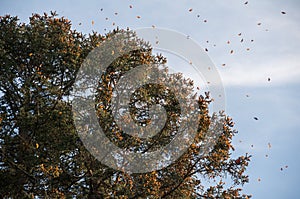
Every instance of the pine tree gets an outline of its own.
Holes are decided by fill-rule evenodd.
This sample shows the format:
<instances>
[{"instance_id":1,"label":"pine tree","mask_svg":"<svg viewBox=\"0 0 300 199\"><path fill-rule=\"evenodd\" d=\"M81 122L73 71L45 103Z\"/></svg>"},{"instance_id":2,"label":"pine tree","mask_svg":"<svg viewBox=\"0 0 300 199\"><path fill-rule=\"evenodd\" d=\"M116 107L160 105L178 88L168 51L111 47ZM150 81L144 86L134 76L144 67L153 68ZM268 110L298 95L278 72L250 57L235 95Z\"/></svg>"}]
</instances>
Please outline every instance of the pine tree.
<instances>
[{"instance_id":1,"label":"pine tree","mask_svg":"<svg viewBox=\"0 0 300 199\"><path fill-rule=\"evenodd\" d=\"M115 125L111 103L112 93L123 74L143 64L151 64L154 70L167 72L168 68L164 67L166 60L162 55L153 55L151 46L146 42L138 38L133 31L116 29L103 36L95 32L86 36L72 29L70 21L52 12L51 15L32 15L28 24L20 23L18 17L2 16L0 20L0 128L0 194L1 198L31 198L35 197L52 198L211 198L247 198L251 197L241 193L240 185L248 182L248 176L244 174L250 160L250 156L246 155L235 158L231 157L231 151L234 150L231 141L235 133L232 119L223 113L209 115L208 106L211 100L208 95L193 98L199 104L199 126L193 126L197 131L197 135L189 148L181 157L166 168L145 173L129 173L111 168L101 163L86 149L79 136L73 120L72 101L72 88L82 64L91 51L116 34L123 35L131 45L137 46L138 50L125 54L112 62L100 79L95 102L95 108L99 120L99 124L111 142L115 143L118 147L141 153L155 150L167 144L175 135L179 124L175 122L180 118L180 107L176 97L166 87L155 84L148 84L138 89L131 97L130 106L131 116L141 125L147 125L150 120L148 113L149 107L159 103L167 110L167 122L163 129L156 135L150 138L143 139L128 135ZM161 81L180 82L184 97L189 96L193 88L193 82L179 74L175 74L171 76L162 77ZM215 144L207 154L203 155L201 144L204 139L213 140ZM215 132L221 130L221 134L216 137L207 134L211 125L216 126ZM203 184L203 179L211 179L211 186L206 188ZM231 179L232 185L225 185L221 180L226 177ZM130 86L122 88L122 92L127 92ZM120 53L125 44L120 43ZM140 103L144 106L135 106Z\"/></svg>"}]
</instances>

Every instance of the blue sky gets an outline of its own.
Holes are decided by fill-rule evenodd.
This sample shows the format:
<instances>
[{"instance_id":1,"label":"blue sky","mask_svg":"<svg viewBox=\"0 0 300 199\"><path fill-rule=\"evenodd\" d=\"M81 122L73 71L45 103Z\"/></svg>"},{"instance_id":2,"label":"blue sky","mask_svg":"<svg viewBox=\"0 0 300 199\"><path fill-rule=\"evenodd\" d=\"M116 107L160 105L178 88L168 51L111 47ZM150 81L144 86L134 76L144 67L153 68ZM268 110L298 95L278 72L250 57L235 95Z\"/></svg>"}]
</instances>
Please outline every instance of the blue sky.
<instances>
[{"instance_id":1,"label":"blue sky","mask_svg":"<svg viewBox=\"0 0 300 199\"><path fill-rule=\"evenodd\" d=\"M101 0L81 1L67 0L63 1L37 0L20 1L14 0L0 1L0 15L9 14L18 16L22 21L26 22L32 13L39 13L57 11L60 16L64 16L71 20L74 28L85 33L89 33L93 30L103 33L116 27L133 29L153 26L171 29L181 32L189 36L202 47L208 49L208 54L215 65L218 69L225 88L226 98L226 111L234 120L239 133L234 139L234 143L237 153L249 153L254 156L247 171L250 176L250 183L244 187L245 192L253 194L254 198L298 198L297 189L300 164L299 144L300 136L300 119L299 115L300 109L298 102L300 94L300 1L296 0L249 0L245 5L246 0L226 0L222 1L212 0L196 0L184 1L180 0L150 1L124 0ZM258 120L252 118L257 116Z\"/></svg>"}]
</instances>

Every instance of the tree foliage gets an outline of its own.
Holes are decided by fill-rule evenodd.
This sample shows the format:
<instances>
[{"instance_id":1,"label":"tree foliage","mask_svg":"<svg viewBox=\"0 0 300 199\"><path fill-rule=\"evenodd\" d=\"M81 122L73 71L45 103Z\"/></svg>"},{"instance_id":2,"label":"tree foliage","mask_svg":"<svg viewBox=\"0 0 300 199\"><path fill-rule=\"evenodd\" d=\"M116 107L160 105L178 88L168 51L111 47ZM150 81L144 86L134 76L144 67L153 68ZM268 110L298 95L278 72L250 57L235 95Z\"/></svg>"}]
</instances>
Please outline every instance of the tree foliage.
<instances>
[{"instance_id":1,"label":"tree foliage","mask_svg":"<svg viewBox=\"0 0 300 199\"><path fill-rule=\"evenodd\" d=\"M147 125L149 118L147 114L148 107L154 104L161 104L167 110L168 122L163 129L155 136L148 139L139 139L124 133L115 124L111 114L112 108L110 104L113 91L122 75L139 65L146 64L155 64L158 70L168 70L160 67L167 61L162 55L153 55L151 45L137 38L134 32L127 30L115 30L103 36L97 33L85 35L71 28L71 22L67 19L57 17L56 12L50 15L32 15L28 24L20 23L17 17L3 16L0 20L0 160L0 197L5 198L31 198L35 197L52 198L209 198L247 198L251 197L241 193L240 185L248 182L248 176L244 174L250 158L248 154L235 158L230 156L233 149L231 141L236 132L233 128L233 123L231 118L222 113L210 116L208 110L208 106L211 100L208 96L195 97L198 101L200 113L199 118L199 126L193 128L198 129L194 142L186 152L175 162L166 168L152 172L137 174L130 174L107 167L93 157L85 147L79 138L73 122L71 92L78 70L89 52L100 45L114 34L126 34L129 41L140 47L140 49L121 56L111 64L99 81L99 90L96 96L95 107L98 114L100 126L104 129L106 136L119 147L141 152L151 151L167 144L176 133L176 121L179 117L180 111L176 97L168 92L166 87L155 85L146 85L135 92L131 100L131 115L142 125ZM207 155L202 155L200 143L206 139L208 128L214 121L221 125L221 136L208 138L215 140L215 144ZM170 78L163 81L181 81L187 96L194 86L192 81L184 78L181 74L175 74ZM209 180L211 187L204 186L204 180ZM231 183L227 185L223 182L225 177ZM136 107L137 103L144 104Z\"/></svg>"}]
</instances>

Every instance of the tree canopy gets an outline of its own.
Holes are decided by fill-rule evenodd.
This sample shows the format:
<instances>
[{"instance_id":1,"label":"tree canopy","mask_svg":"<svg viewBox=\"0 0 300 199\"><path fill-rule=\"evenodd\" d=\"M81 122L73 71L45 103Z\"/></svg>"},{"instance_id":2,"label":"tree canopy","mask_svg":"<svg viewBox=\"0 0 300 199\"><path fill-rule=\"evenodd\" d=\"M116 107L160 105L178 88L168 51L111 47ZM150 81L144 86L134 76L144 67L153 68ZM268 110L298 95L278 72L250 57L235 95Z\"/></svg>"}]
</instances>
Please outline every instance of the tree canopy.
<instances>
[{"instance_id":1,"label":"tree canopy","mask_svg":"<svg viewBox=\"0 0 300 199\"><path fill-rule=\"evenodd\" d=\"M119 147L140 153L154 151L170 142L174 137L180 125L180 107L175 95L166 87L155 84L148 84L136 90L129 100L130 116L142 126L148 124L151 119L148 114L150 105L159 104L166 109L167 121L163 129L153 137L143 139L124 133L115 122L112 113L115 107L111 105L112 95L117 83L124 74L140 65L152 64L153 70L169 71L164 65L167 60L161 55L154 55L149 44L136 36L133 31L116 29L103 36L95 32L85 35L72 29L70 20L53 14L36 14L32 15L28 24L20 23L18 18L7 15L0 18L0 173L0 197L5 198L117 198L250 198L242 192L241 186L249 181L245 172L251 157L247 154L232 158L231 153L234 149L231 142L235 132L232 119L223 113L210 115L208 106L211 101L210 96L192 96L199 106L199 125L194 127L197 131L197 135L187 151L176 161L167 167L147 173L130 173L108 167L95 158L85 147L79 136L73 120L72 103L72 88L81 66L90 52L115 34L126 35L127 41L139 48L121 56L114 60L100 78L95 101L95 110L99 119L99 124L109 139ZM183 96L189 96L193 88L193 82L179 74L173 74L172 76L162 77L161 81L181 81ZM215 143L208 154L202 155L201 142L211 138ZM212 122L221 128L221 134L215 137L207 133ZM125 44L120 43L119 50L123 49ZM127 87L121 90L126 94ZM207 179L210 183L204 183Z\"/></svg>"}]
</instances>

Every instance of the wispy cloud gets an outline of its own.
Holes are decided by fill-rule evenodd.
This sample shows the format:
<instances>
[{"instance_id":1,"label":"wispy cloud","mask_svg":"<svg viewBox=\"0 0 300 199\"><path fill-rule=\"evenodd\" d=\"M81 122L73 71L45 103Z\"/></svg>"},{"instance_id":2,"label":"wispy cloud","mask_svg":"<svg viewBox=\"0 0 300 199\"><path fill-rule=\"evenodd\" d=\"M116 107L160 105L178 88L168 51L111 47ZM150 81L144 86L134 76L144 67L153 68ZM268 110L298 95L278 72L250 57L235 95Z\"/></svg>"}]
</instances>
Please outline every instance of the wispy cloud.
<instances>
[{"instance_id":1,"label":"wispy cloud","mask_svg":"<svg viewBox=\"0 0 300 199\"><path fill-rule=\"evenodd\" d=\"M291 56L284 56L284 59L275 57L271 60L264 60L252 62L244 63L242 67L240 63L234 64L226 69L220 71L223 82L225 86L242 86L251 87L249 86L260 87L269 86L269 84L276 85L280 85L290 83L300 83L300 58L296 57L296 54Z\"/></svg>"}]
</instances>

